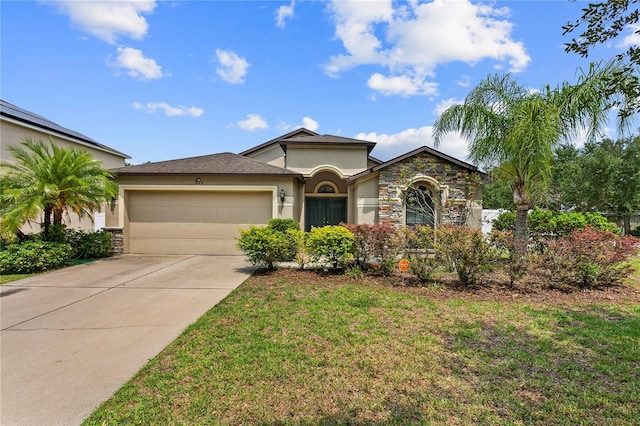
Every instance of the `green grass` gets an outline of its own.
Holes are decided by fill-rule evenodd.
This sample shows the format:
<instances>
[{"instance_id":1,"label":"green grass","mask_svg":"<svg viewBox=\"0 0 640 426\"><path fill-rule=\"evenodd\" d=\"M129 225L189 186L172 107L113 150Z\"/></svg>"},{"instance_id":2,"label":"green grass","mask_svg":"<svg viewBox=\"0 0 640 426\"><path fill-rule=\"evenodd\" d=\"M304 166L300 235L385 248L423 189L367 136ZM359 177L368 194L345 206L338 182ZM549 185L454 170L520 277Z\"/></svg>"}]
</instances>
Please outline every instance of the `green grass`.
<instances>
[{"instance_id":1,"label":"green grass","mask_svg":"<svg viewBox=\"0 0 640 426\"><path fill-rule=\"evenodd\" d=\"M616 303L551 303L509 296L499 300L484 299L436 288L395 288L381 281L328 276L320 280L316 274L282 271L272 275L254 276L189 328L90 417L85 424L220 424L510 424L570 425L633 424L640 418L640 306L637 298Z\"/></svg>"},{"instance_id":2,"label":"green grass","mask_svg":"<svg viewBox=\"0 0 640 426\"><path fill-rule=\"evenodd\" d=\"M37 274L10 274L6 275L0 275L0 285L6 283L15 281L26 278L36 275Z\"/></svg>"}]
</instances>

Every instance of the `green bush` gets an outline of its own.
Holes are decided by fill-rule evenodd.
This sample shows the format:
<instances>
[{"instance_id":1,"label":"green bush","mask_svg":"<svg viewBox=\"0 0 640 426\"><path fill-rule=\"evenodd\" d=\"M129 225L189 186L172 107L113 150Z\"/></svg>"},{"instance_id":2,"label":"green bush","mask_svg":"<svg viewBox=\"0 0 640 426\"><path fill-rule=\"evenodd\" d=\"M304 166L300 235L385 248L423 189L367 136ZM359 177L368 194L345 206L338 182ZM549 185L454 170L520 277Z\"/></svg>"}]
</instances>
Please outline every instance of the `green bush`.
<instances>
[{"instance_id":1,"label":"green bush","mask_svg":"<svg viewBox=\"0 0 640 426\"><path fill-rule=\"evenodd\" d=\"M630 231L630 235L637 237L640 237L640 225Z\"/></svg>"},{"instance_id":2,"label":"green bush","mask_svg":"<svg viewBox=\"0 0 640 426\"><path fill-rule=\"evenodd\" d=\"M258 227L252 226L247 230L241 230L238 240L237 246L247 257L252 264L271 270L277 269L278 263L287 260L290 255L291 239L284 233L268 227Z\"/></svg>"},{"instance_id":3,"label":"green bush","mask_svg":"<svg viewBox=\"0 0 640 426\"><path fill-rule=\"evenodd\" d=\"M481 273L491 269L491 263L495 256L487 243L484 239L480 230L472 229L465 227L450 225L445 225L436 229L435 234L435 244L436 256L446 261L452 270L456 272L461 283L465 285L472 285L476 284Z\"/></svg>"},{"instance_id":4,"label":"green bush","mask_svg":"<svg viewBox=\"0 0 640 426\"><path fill-rule=\"evenodd\" d=\"M330 264L333 268L344 267L354 259L355 241L354 235L346 228L342 226L325 226L323 227L314 227L307 235L307 244L311 257L312 261L320 265Z\"/></svg>"},{"instance_id":5,"label":"green bush","mask_svg":"<svg viewBox=\"0 0 640 426\"><path fill-rule=\"evenodd\" d=\"M512 287L515 282L526 274L529 264L529 252L521 254L518 248L518 244L512 231L506 231L492 230L489 239L491 245L496 251L496 259L502 262L503 269L507 274L509 278L509 283Z\"/></svg>"},{"instance_id":6,"label":"green bush","mask_svg":"<svg viewBox=\"0 0 640 426\"><path fill-rule=\"evenodd\" d=\"M71 245L66 243L62 243L43 241L27 241L22 243L9 244L0 251L0 274L21 274L34 273L57 268L63 265L73 252Z\"/></svg>"},{"instance_id":7,"label":"green bush","mask_svg":"<svg viewBox=\"0 0 640 426\"><path fill-rule=\"evenodd\" d=\"M94 259L107 257L111 255L112 251L112 240L111 233L106 231L101 230L101 231L85 233L84 234L81 242L82 258L89 259Z\"/></svg>"},{"instance_id":8,"label":"green bush","mask_svg":"<svg viewBox=\"0 0 640 426\"><path fill-rule=\"evenodd\" d=\"M289 230L300 230L300 225L296 220L292 219L273 218L269 220L267 226L268 228L285 233Z\"/></svg>"},{"instance_id":9,"label":"green bush","mask_svg":"<svg viewBox=\"0 0 640 426\"><path fill-rule=\"evenodd\" d=\"M492 223L493 229L501 231L511 231L515 230L516 215L515 211L505 211L499 215L494 219Z\"/></svg>"}]
</instances>

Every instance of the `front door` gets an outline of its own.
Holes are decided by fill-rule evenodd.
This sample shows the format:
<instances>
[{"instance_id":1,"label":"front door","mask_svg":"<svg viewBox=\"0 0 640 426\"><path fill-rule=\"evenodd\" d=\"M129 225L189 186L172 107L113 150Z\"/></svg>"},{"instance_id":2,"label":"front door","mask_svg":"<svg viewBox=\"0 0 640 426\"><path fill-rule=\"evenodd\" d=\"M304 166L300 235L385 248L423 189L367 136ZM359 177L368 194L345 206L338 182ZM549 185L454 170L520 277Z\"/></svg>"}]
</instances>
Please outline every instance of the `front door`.
<instances>
[{"instance_id":1,"label":"front door","mask_svg":"<svg viewBox=\"0 0 640 426\"><path fill-rule=\"evenodd\" d=\"M346 197L306 197L306 211L305 230L308 231L313 227L320 227L328 225L336 225L347 221Z\"/></svg>"}]
</instances>

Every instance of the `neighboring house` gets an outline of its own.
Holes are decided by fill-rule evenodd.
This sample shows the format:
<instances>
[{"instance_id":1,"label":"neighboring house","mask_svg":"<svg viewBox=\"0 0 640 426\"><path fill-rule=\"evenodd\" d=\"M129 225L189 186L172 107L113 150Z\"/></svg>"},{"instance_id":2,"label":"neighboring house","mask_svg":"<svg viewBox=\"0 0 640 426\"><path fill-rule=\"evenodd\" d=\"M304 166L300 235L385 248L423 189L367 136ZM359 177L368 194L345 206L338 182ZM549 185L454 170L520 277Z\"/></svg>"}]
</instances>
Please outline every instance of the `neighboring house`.
<instances>
[{"instance_id":1,"label":"neighboring house","mask_svg":"<svg viewBox=\"0 0 640 426\"><path fill-rule=\"evenodd\" d=\"M47 144L50 136L56 145L63 147L72 147L84 149L91 153L94 159L101 161L104 168L111 169L125 167L125 160L131 158L125 154L98 142L80 133L66 128L32 112L28 111L3 100L0 100L0 161L5 162L12 162L13 158L8 148L20 144L25 137L43 141ZM104 225L104 212L97 212L93 220L86 218L81 220L75 215L71 214L69 218L64 217L64 221L67 226L76 229L101 229ZM24 232L32 232L40 230L39 224L26 225Z\"/></svg>"},{"instance_id":2,"label":"neighboring house","mask_svg":"<svg viewBox=\"0 0 640 426\"><path fill-rule=\"evenodd\" d=\"M116 170L120 193L115 208L107 214L107 226L122 228L124 236L124 251L134 253L237 254L236 241L240 229L255 225L264 225L272 218L294 218L307 230L314 226L333 225L343 222L362 224L388 223L398 227L402 225L455 223L481 228L481 212L482 180L486 177L474 166L427 147L420 148L385 162L370 156L374 142L320 134L301 128L238 154L224 153L124 167ZM421 200L423 208L417 207L416 199Z\"/></svg>"}]
</instances>

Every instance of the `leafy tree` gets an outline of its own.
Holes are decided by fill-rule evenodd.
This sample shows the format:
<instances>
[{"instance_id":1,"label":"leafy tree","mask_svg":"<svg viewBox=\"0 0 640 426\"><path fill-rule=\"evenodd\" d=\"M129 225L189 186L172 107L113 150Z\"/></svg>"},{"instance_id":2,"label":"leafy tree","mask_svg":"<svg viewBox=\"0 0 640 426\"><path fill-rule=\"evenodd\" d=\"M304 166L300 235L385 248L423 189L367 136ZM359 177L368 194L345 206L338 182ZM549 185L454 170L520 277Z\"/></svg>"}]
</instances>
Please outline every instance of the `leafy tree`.
<instances>
[{"instance_id":1,"label":"leafy tree","mask_svg":"<svg viewBox=\"0 0 640 426\"><path fill-rule=\"evenodd\" d=\"M541 199L546 190L551 177L554 147L562 140L570 140L583 128L590 129L587 136L591 137L602 128L608 117L606 109L608 102L602 95L602 75L612 71L608 68L592 67L587 74L583 74L576 86L565 83L555 88L547 86L537 93L519 84L510 74L489 76L472 89L465 99L464 103L450 107L434 123L434 139L437 147L445 133L457 130L469 142L470 160L493 170L496 178L510 184L514 202L517 206L515 237L519 243L521 252L526 249L527 231L527 212L534 203Z\"/></svg>"},{"instance_id":2,"label":"leafy tree","mask_svg":"<svg viewBox=\"0 0 640 426\"><path fill-rule=\"evenodd\" d=\"M609 0L590 4L582 10L582 16L578 19L563 26L564 35L578 31L583 31L569 43L565 44L565 51L576 53L585 58L589 56L589 51L598 45L609 42L626 31L635 33L635 37L640 36L640 28L638 24L640 17L638 7L640 0ZM630 42L622 44L629 49L617 55L615 59L619 64L617 71L606 77L608 85L603 86L607 95L622 93L624 98L615 102L619 108L619 117L627 117L640 112L640 48L637 43Z\"/></svg>"},{"instance_id":3,"label":"leafy tree","mask_svg":"<svg viewBox=\"0 0 640 426\"><path fill-rule=\"evenodd\" d=\"M622 215L624 234L630 234L630 218L633 213L640 211L640 136L616 140L605 139L597 142L587 142L582 150L578 151L575 157L568 161L564 160L562 177L558 182L561 202L566 206L572 207L585 212L596 211L611 215Z\"/></svg>"},{"instance_id":4,"label":"leafy tree","mask_svg":"<svg viewBox=\"0 0 640 426\"><path fill-rule=\"evenodd\" d=\"M504 180L493 179L493 180L483 186L482 199L482 204L484 209L515 209L512 192L509 183Z\"/></svg>"},{"instance_id":5,"label":"leafy tree","mask_svg":"<svg viewBox=\"0 0 640 426\"><path fill-rule=\"evenodd\" d=\"M57 146L50 137L48 146L41 141L25 138L19 146L12 146L8 148L16 161L9 163L3 163L0 178L0 212L3 232L10 233L19 232L19 228L27 221L36 219L40 213L44 211L44 230L46 235L49 230L52 215L54 225L62 226L63 215L73 212L80 217L99 211L104 203L117 195L117 186L111 173L103 168L101 163L93 158L89 152L75 148L64 148Z\"/></svg>"}]
</instances>

